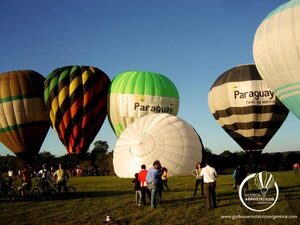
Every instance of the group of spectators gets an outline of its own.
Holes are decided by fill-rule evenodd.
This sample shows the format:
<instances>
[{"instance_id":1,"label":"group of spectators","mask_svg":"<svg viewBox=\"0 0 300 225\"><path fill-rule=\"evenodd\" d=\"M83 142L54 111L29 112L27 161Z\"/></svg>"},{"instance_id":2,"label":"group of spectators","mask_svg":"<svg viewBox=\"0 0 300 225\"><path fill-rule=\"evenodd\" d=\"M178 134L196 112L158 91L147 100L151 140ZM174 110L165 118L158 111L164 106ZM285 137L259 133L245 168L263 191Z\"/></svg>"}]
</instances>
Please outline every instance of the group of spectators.
<instances>
[{"instance_id":1,"label":"group of spectators","mask_svg":"<svg viewBox=\"0 0 300 225\"><path fill-rule=\"evenodd\" d=\"M55 171L53 167L48 168L46 164L43 164L41 169L37 172L35 172L27 163L23 168L21 171L20 169L15 177L12 169L9 169L7 174L8 178L6 187L13 187L14 185L14 180L18 178L21 178L22 183L21 184L17 189L21 194L23 196L27 195L25 193L31 190L32 186L32 178L36 177L40 180L40 184L43 191L47 190L52 183L52 180L55 180L59 193L61 193L62 187L66 192L67 188L67 183L69 176L69 174L67 170L63 169L63 168L62 164L59 164L58 169ZM1 177L2 181L3 180L5 179Z\"/></svg>"},{"instance_id":2,"label":"group of spectators","mask_svg":"<svg viewBox=\"0 0 300 225\"><path fill-rule=\"evenodd\" d=\"M193 196L195 197L196 196L199 185L200 183L201 191L201 196L206 195L207 202L207 206L210 208L215 208L217 207L216 200L216 193L215 191L216 187L216 183L217 173L214 167L212 167L207 163L202 162L204 163L197 162L195 168L192 172L196 179L195 185L194 192Z\"/></svg>"},{"instance_id":3,"label":"group of spectators","mask_svg":"<svg viewBox=\"0 0 300 225\"><path fill-rule=\"evenodd\" d=\"M135 198L136 202L140 207L146 205L146 196L147 194L150 200L150 204L152 208L156 208L159 201L161 200L164 186L168 192L170 190L167 183L168 181L168 172L167 168L161 166L160 160L155 160L152 167L148 170L147 170L145 165L141 165L141 169L140 172L135 174L135 178L131 181L134 183ZM199 185L201 186L201 195L206 195L207 199L207 204L209 208L217 208L216 199L216 193L215 191L216 187L216 183L217 173L215 169L206 163L202 163L198 162L195 168L192 172L196 179L194 191L194 196L196 196Z\"/></svg>"},{"instance_id":4,"label":"group of spectators","mask_svg":"<svg viewBox=\"0 0 300 225\"><path fill-rule=\"evenodd\" d=\"M216 187L216 183L217 173L215 169L206 163L202 163L198 162L195 167L195 168L192 173L195 177L196 179L194 191L194 197L196 196L199 184L200 184L201 190L201 196L206 195L208 208L215 208L217 207L216 200L216 193L215 191ZM234 182L233 189L239 190L240 186L243 181L247 176L247 170L240 164L239 164L232 174L234 179ZM244 196L248 190L248 183L246 182L242 190L242 195Z\"/></svg>"},{"instance_id":5,"label":"group of spectators","mask_svg":"<svg viewBox=\"0 0 300 225\"><path fill-rule=\"evenodd\" d=\"M155 160L153 163L153 167L152 167L148 170L147 171L145 164L141 165L141 170L140 172L135 174L135 178L131 182L134 183L134 189L136 198L136 203L140 206L145 206L146 204L146 195L148 195L150 202L152 208L156 208L157 204L161 200L164 187L165 187L168 192L170 190L167 183L168 181L168 172L167 168L161 166L161 164L159 160Z\"/></svg>"},{"instance_id":6,"label":"group of spectators","mask_svg":"<svg viewBox=\"0 0 300 225\"><path fill-rule=\"evenodd\" d=\"M69 170L69 173L73 176L101 176L110 175L111 171L109 169L105 168L90 168L84 169L86 168L80 168L82 167L78 166L76 168Z\"/></svg>"}]
</instances>

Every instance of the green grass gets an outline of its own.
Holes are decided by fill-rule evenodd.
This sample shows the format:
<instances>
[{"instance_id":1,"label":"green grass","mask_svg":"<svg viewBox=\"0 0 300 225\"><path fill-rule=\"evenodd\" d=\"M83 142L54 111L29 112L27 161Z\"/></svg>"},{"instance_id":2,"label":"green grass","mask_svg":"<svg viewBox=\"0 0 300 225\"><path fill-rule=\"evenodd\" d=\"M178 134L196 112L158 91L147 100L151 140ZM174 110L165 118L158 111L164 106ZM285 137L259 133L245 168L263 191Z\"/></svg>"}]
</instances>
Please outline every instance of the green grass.
<instances>
[{"instance_id":1,"label":"green grass","mask_svg":"<svg viewBox=\"0 0 300 225\"><path fill-rule=\"evenodd\" d=\"M231 175L220 175L217 180L217 200L218 208L211 210L206 208L205 199L200 197L192 198L194 183L194 177L185 177L169 178L169 186L172 191L163 193L163 200L157 209L153 209L148 205L144 207L139 207L135 204L133 188L131 183L131 179L121 179L113 176L103 177L75 177L71 178L70 183L77 188L78 194L70 199L58 200L32 201L0 202L0 224L67 224L101 224L105 218L107 213L110 213L115 221L120 224L125 224L125 220L130 224L146 225L151 224L209 224L218 225L234 224L261 225L267 224L278 225L285 224L292 225L300 224L300 211L299 207L300 193L300 176L295 176L292 171L289 172L276 172L272 173L275 177L276 181L279 185L280 193L278 202L268 211L261 213L252 212L244 207L239 207L239 200L236 191L232 189L233 181ZM235 216L238 215L244 216L247 215L297 215L298 219L229 219L220 218L223 216Z\"/></svg>"}]
</instances>

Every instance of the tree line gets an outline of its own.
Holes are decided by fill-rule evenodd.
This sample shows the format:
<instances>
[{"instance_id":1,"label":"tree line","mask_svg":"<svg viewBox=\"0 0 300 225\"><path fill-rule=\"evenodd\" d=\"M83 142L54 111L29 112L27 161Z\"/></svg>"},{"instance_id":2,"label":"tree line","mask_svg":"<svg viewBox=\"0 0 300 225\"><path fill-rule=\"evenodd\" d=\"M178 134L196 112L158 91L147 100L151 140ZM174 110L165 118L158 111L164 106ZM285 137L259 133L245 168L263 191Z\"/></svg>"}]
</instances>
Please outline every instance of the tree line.
<instances>
[{"instance_id":1,"label":"tree line","mask_svg":"<svg viewBox=\"0 0 300 225\"><path fill-rule=\"evenodd\" d=\"M79 167L82 171L83 175L93 174L94 175L107 175L114 174L113 169L113 152L108 152L109 146L106 141L95 141L93 149L89 152L82 154L68 154L61 156L57 157L49 152L45 151L31 157L31 161L24 161L20 158L10 155L4 156L0 156L0 171L8 171L9 168L16 171L23 168L25 164L29 164L35 171L39 170L44 163L49 167L53 167L54 169L58 168L58 164L62 164L66 169L73 170Z\"/></svg>"},{"instance_id":2,"label":"tree line","mask_svg":"<svg viewBox=\"0 0 300 225\"><path fill-rule=\"evenodd\" d=\"M300 163L300 151L296 151L272 153L261 153L259 152L251 155L243 151L237 152L232 152L228 150L223 151L221 154L214 154L209 148L205 148L203 152L203 158L217 169L218 173L223 174L231 173L238 164L243 164L250 171L273 171L292 170L294 163ZM49 152L45 151L33 156L30 165L36 170L40 169L42 164L46 163L48 167L52 166L56 169L60 163L64 165L65 168L70 169L81 168L83 175L114 175L113 162L113 152L108 152L109 147L106 141L99 140L95 142L92 150L84 154L65 154L67 155L57 157ZM8 171L8 169L18 170L23 168L25 162L14 156L9 155L5 156L0 156L0 171Z\"/></svg>"},{"instance_id":3,"label":"tree line","mask_svg":"<svg viewBox=\"0 0 300 225\"><path fill-rule=\"evenodd\" d=\"M295 163L300 163L300 151L292 151L271 153L253 152L247 152L243 151L237 152L231 152L228 150L223 151L222 153L218 155L213 153L209 148L205 148L204 153L204 157L209 163L215 167L220 174L225 174L232 173L233 171L239 164L244 166L249 172L268 171L285 171L292 170Z\"/></svg>"}]
</instances>

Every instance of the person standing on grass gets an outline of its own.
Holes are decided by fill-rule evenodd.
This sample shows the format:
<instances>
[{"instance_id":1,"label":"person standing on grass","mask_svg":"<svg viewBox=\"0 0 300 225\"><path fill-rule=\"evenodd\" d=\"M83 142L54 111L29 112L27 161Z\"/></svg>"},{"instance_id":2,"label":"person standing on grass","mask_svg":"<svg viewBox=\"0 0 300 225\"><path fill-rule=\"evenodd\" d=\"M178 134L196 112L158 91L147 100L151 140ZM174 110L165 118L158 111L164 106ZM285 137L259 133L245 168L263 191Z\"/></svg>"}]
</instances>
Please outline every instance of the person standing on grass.
<instances>
[{"instance_id":1,"label":"person standing on grass","mask_svg":"<svg viewBox=\"0 0 300 225\"><path fill-rule=\"evenodd\" d=\"M158 199L159 189L161 188L162 184L161 176L162 174L161 166L159 161L157 160L155 160L153 164L153 167L149 169L147 173L146 180L148 184L148 186L151 192L151 206L152 208L156 208Z\"/></svg>"},{"instance_id":2,"label":"person standing on grass","mask_svg":"<svg viewBox=\"0 0 300 225\"><path fill-rule=\"evenodd\" d=\"M300 167L300 165L297 163L296 162L293 166L295 174L296 175L298 175L298 171Z\"/></svg>"},{"instance_id":3,"label":"person standing on grass","mask_svg":"<svg viewBox=\"0 0 300 225\"><path fill-rule=\"evenodd\" d=\"M18 192L19 190L22 196L22 197L26 197L24 191L30 192L32 185L32 179L31 181L32 175L32 168L27 164L26 164L23 169L18 176L18 177L22 177L22 183L21 187L18 188Z\"/></svg>"},{"instance_id":4,"label":"person standing on grass","mask_svg":"<svg viewBox=\"0 0 300 225\"><path fill-rule=\"evenodd\" d=\"M8 171L8 186L13 186L14 181L13 180L14 176L12 168L11 167Z\"/></svg>"},{"instance_id":5,"label":"person standing on grass","mask_svg":"<svg viewBox=\"0 0 300 225\"><path fill-rule=\"evenodd\" d=\"M203 177L201 175L201 163L199 162L197 162L195 168L192 172L193 175L196 179L194 191L194 196L193 194L194 198L196 196L199 184L200 184L201 192L202 197L204 194L204 186Z\"/></svg>"},{"instance_id":6,"label":"person standing on grass","mask_svg":"<svg viewBox=\"0 0 300 225\"><path fill-rule=\"evenodd\" d=\"M200 175L203 176L205 192L207 200L207 204L210 209L215 208L217 207L216 200L216 193L215 191L216 187L216 183L217 173L215 169L206 163L204 165L206 166L202 168Z\"/></svg>"},{"instance_id":7,"label":"person standing on grass","mask_svg":"<svg viewBox=\"0 0 300 225\"><path fill-rule=\"evenodd\" d=\"M47 169L47 165L43 163L42 168L37 174L38 177L40 177L41 181L42 190L45 191L45 190L49 190L51 183L51 175L50 170Z\"/></svg>"},{"instance_id":8,"label":"person standing on grass","mask_svg":"<svg viewBox=\"0 0 300 225\"><path fill-rule=\"evenodd\" d=\"M164 187L168 190L166 191L170 191L170 190L167 183L168 181L168 171L166 167L162 167L162 169L163 173L161 177L162 179L163 187Z\"/></svg>"},{"instance_id":9,"label":"person standing on grass","mask_svg":"<svg viewBox=\"0 0 300 225\"><path fill-rule=\"evenodd\" d=\"M56 180L59 193L61 193L61 188L63 188L66 194L67 190L67 183L69 176L68 172L65 170L63 168L62 164L59 164L59 169L55 171L55 174L54 172L53 177L57 176L57 180Z\"/></svg>"},{"instance_id":10,"label":"person standing on grass","mask_svg":"<svg viewBox=\"0 0 300 225\"><path fill-rule=\"evenodd\" d=\"M235 180L234 190L235 188L238 192L240 187L240 186L243 181L247 176L247 172L245 168L241 165L238 165L236 169L234 171L233 176ZM246 182L243 186L242 193L243 199L248 190L248 182ZM241 201L240 204L242 205Z\"/></svg>"},{"instance_id":11,"label":"person standing on grass","mask_svg":"<svg viewBox=\"0 0 300 225\"><path fill-rule=\"evenodd\" d=\"M139 206L143 205L142 204L142 199L141 188L141 184L138 178L138 173L135 173L135 177L132 181L132 182L134 185L135 196L136 202L138 205Z\"/></svg>"},{"instance_id":12,"label":"person standing on grass","mask_svg":"<svg viewBox=\"0 0 300 225\"><path fill-rule=\"evenodd\" d=\"M148 184L146 180L147 172L146 167L143 163L143 165L141 165L141 170L138 175L138 178L140 182L141 189L142 201L142 205L146 206L146 192L148 196L150 201L151 201L151 195L150 191L148 187Z\"/></svg>"}]
</instances>

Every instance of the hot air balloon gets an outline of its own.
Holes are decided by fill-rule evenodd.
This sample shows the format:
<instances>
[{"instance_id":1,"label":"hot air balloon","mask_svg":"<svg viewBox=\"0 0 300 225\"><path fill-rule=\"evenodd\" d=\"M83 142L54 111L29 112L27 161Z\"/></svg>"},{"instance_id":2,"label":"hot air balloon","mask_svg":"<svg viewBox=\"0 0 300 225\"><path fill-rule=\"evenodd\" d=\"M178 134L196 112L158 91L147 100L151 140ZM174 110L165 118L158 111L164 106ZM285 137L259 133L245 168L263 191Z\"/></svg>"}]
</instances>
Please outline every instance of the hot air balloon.
<instances>
[{"instance_id":1,"label":"hot air balloon","mask_svg":"<svg viewBox=\"0 0 300 225\"><path fill-rule=\"evenodd\" d=\"M20 70L18 71L12 71L0 74L0 141L8 148L19 157L28 159L31 156L39 152L41 146L49 129L49 123L43 99L43 85L45 78L40 74L32 70Z\"/></svg>"},{"instance_id":2,"label":"hot air balloon","mask_svg":"<svg viewBox=\"0 0 300 225\"><path fill-rule=\"evenodd\" d=\"M288 110L278 99L262 79L254 65L241 65L227 71L217 78L210 90L208 96L208 102L210 110L216 120L222 127L243 149L252 151L257 150L259 153L268 143L280 127L288 115Z\"/></svg>"},{"instance_id":3,"label":"hot air balloon","mask_svg":"<svg viewBox=\"0 0 300 225\"><path fill-rule=\"evenodd\" d=\"M102 125L106 116L107 100L107 96L110 80L108 76L102 71L94 67L84 66L65 66L67 67L58 68L48 75L44 84L44 98L52 127L55 129L61 141L66 148L68 153L85 153L94 139Z\"/></svg>"},{"instance_id":4,"label":"hot air balloon","mask_svg":"<svg viewBox=\"0 0 300 225\"><path fill-rule=\"evenodd\" d=\"M260 74L281 101L291 111L300 119L300 47L300 0L292 0L285 3L270 13L260 25L256 32L253 45L253 52L255 63Z\"/></svg>"},{"instance_id":5,"label":"hot air balloon","mask_svg":"<svg viewBox=\"0 0 300 225\"><path fill-rule=\"evenodd\" d=\"M130 124L137 119L148 114L159 113L168 113L173 115L177 115L179 104L179 97L178 92L174 84L166 77L160 74L151 72L129 71L117 75L112 81L109 92L108 109L108 117L111 125L117 137L119 137L123 130Z\"/></svg>"},{"instance_id":6,"label":"hot air balloon","mask_svg":"<svg viewBox=\"0 0 300 225\"><path fill-rule=\"evenodd\" d=\"M117 141L113 158L114 170L118 177L125 178L134 177L135 173L139 172L142 164L145 164L147 168L150 168L155 160L159 160L164 168L166 167L170 176L177 176L190 175L196 163L201 162L203 146L200 138L196 131L185 121L175 116L165 113L159 114L150 114L140 118L135 121L126 128Z\"/></svg>"}]
</instances>

